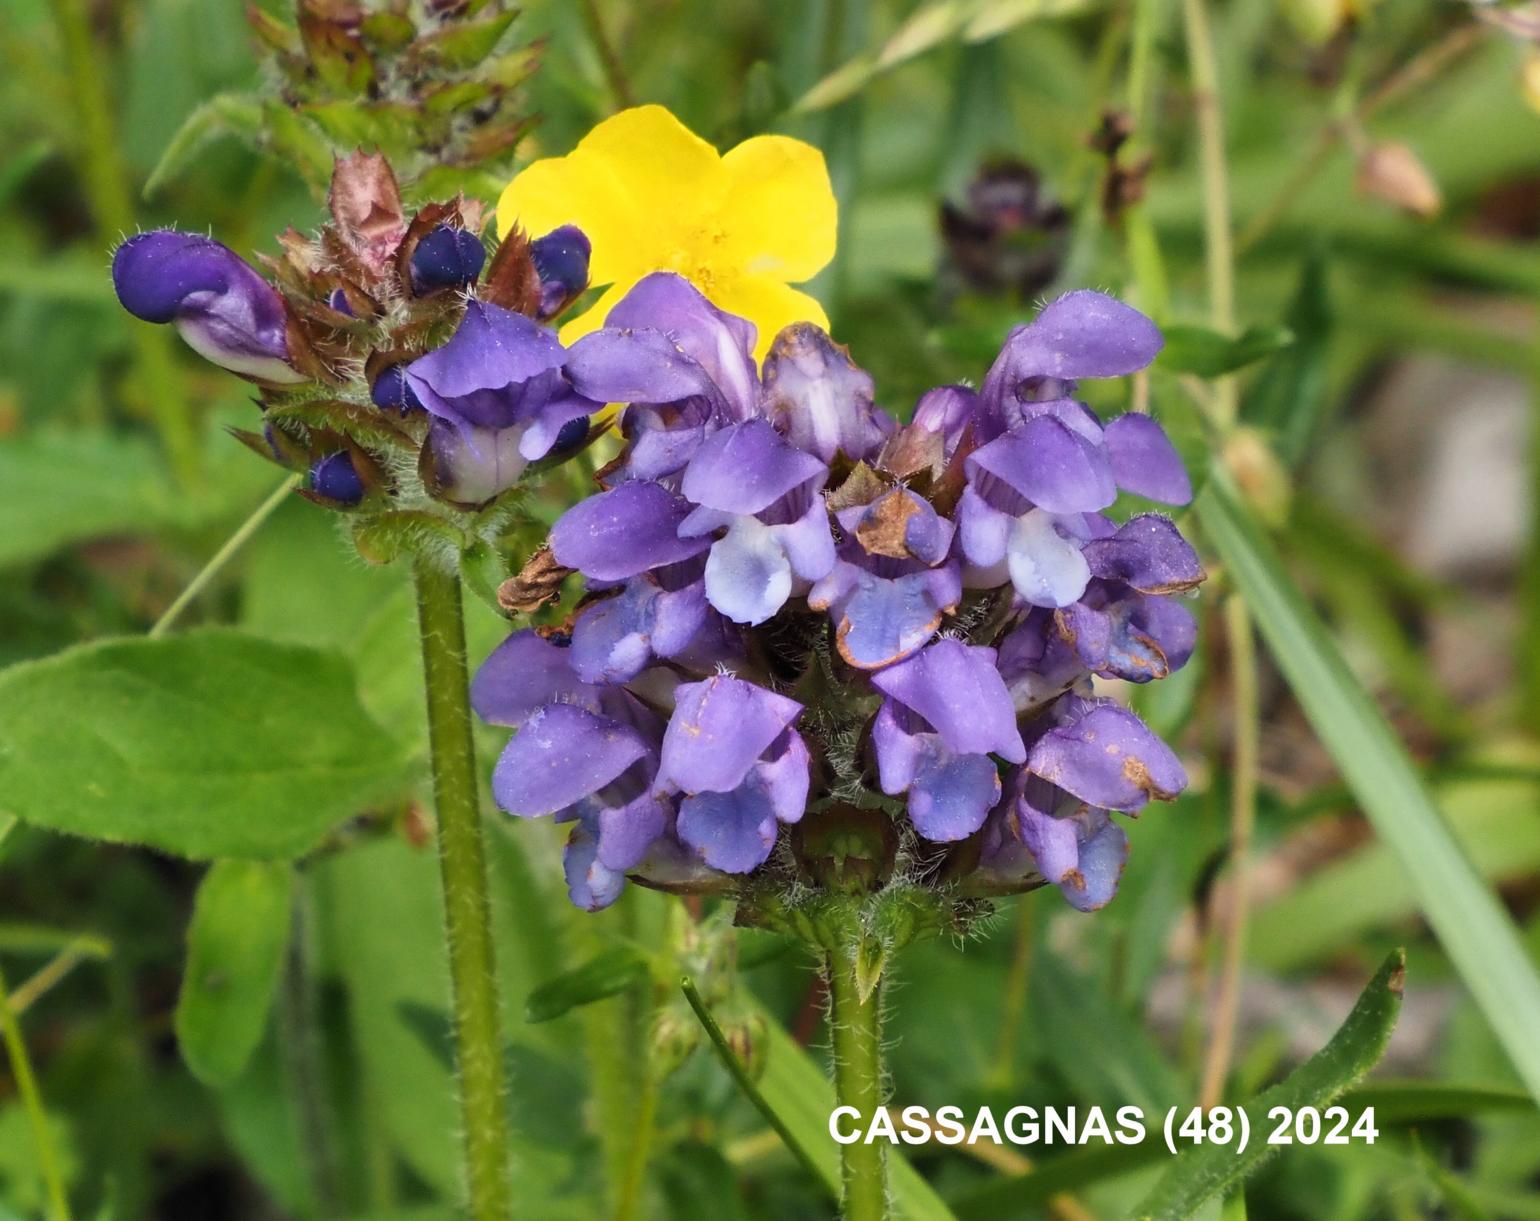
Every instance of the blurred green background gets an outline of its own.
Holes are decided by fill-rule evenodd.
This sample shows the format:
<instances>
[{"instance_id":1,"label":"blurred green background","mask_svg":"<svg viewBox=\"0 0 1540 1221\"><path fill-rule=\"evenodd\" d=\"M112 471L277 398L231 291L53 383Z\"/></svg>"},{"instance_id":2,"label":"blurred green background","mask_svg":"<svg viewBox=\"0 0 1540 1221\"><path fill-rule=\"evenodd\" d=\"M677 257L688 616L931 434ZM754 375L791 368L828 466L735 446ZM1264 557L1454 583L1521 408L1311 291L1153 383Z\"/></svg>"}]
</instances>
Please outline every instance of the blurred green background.
<instances>
[{"instance_id":1,"label":"blurred green background","mask_svg":"<svg viewBox=\"0 0 1540 1221\"><path fill-rule=\"evenodd\" d=\"M1524 87L1533 54L1516 10L1456 3L1222 0L1211 8L1236 244L1235 329L1260 328L1238 383L1243 423L1219 456L1358 676L1390 719L1472 862L1540 955L1540 557L1535 325L1540 285L1540 120ZM761 129L795 133L823 147L842 203L840 255L814 288L889 409L903 415L925 386L981 377L1007 328L1056 288L1100 286L1181 327L1210 325L1197 119L1179 4L1047 0L960 4L721 0L529 1L509 37L544 45L526 97L538 124L509 164L560 151L626 99L661 102L722 148ZM163 223L208 230L249 257L323 215L292 163L208 129L143 192L169 143L208 99L262 83L242 6L230 0L7 0L0 30L0 657L5 666L101 636L141 634L279 479L220 430L255 416L243 386L118 309L106 270L121 233ZM304 979L284 985L256 1060L230 1085L204 1086L181 1063L171 1028L199 865L14 827L0 849L0 951L80 1217L449 1217L457 1188L455 1112L441 1039L445 988L436 875L414 785L304 863L296 894ZM1380 1068L1383 1136L1372 1148L1290 1148L1247 1184L1244 1212L1263 1218L1540 1217L1540 1117L1442 950L1384 829L1371 827L1274 663L1263 654L1259 813L1242 900L1249 914L1228 1097L1245 1098L1322 1045L1389 948L1407 946L1410 979L1400 1024ZM1165 1106L1194 1100L1211 1036L1221 940L1236 901L1228 808L1233 697L1220 604L1230 576L1221 562L1203 596L1202 653L1140 707L1181 748L1195 785L1140 821L1120 897L1095 917L1076 914L1051 891L1004 902L986 938L914 946L898 966L888 1030L896 1104ZM596 918L567 910L551 826L491 823L523 1215L546 1219L612 1216L658 1019L695 1033L678 1001L637 988L539 1024L524 1021L524 998L576 962L655 938L670 900L641 890ZM188 615L344 657L368 712L415 758L425 750L415 630L405 572L364 567L325 513L294 499L268 521ZM709 1054L696 1053L658 1088L634 1215L719 1221L832 1215L830 1200L793 1162ZM1158 1176L1164 1156L930 1147L905 1152L959 1218L1124 1216ZM817 1056L824 1039L812 961L764 933L741 934L737 989L721 1003L762 1043L749 997ZM43 1216L43 1179L12 1076L0 1075L0 1218ZM1148 389L1198 471L1207 463L1192 374L1168 368ZM969 185L1004 158L1036 174L1037 206L990 213ZM154 419L191 420L180 484ZM506 630L489 610L470 604L474 664ZM572 492L556 478L536 510L549 519Z\"/></svg>"}]
</instances>

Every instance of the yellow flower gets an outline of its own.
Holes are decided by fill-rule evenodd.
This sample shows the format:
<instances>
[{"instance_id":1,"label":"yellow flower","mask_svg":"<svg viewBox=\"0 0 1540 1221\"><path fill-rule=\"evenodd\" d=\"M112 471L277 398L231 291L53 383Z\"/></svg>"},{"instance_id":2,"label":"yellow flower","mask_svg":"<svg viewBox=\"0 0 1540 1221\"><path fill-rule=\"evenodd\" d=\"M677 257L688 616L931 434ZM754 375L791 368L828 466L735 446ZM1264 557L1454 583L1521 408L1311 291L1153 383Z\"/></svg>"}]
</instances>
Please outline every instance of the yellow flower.
<instances>
[{"instance_id":1,"label":"yellow flower","mask_svg":"<svg viewBox=\"0 0 1540 1221\"><path fill-rule=\"evenodd\" d=\"M496 214L500 236L517 224L535 237L569 222L584 230L592 245L591 282L609 286L593 307L561 328L565 343L601 327L608 312L638 280L655 271L674 271L689 279L719 308L752 321L758 329L757 358L762 358L779 330L796 321L811 321L827 329L827 317L815 298L788 285L810 279L833 258L836 236L836 203L821 151L804 142L781 136L754 136L723 154L690 131L663 106L649 105L623 111L598 124L568 156L537 160L514 177L500 198Z\"/></svg>"}]
</instances>

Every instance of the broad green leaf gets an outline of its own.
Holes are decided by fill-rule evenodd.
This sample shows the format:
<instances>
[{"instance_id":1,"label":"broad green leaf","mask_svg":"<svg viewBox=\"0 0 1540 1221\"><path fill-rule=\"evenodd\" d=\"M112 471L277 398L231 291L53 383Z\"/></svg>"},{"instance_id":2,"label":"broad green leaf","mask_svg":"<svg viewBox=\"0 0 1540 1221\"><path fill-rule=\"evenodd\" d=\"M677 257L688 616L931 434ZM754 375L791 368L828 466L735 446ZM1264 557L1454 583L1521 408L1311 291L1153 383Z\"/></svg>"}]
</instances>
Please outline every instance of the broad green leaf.
<instances>
[{"instance_id":1,"label":"broad green leaf","mask_svg":"<svg viewBox=\"0 0 1540 1221\"><path fill-rule=\"evenodd\" d=\"M1352 675L1330 637L1282 568L1278 556L1223 472L1215 471L1197 505L1199 519L1247 603L1272 654L1324 746L1332 754L1351 790L1386 844L1396 853L1412 884L1423 913L1526 1084L1540 1098L1540 1046L1533 1034L1540 1026L1540 981L1511 921L1491 890L1483 883L1435 807L1405 751L1370 696Z\"/></svg>"},{"instance_id":2,"label":"broad green leaf","mask_svg":"<svg viewBox=\"0 0 1540 1221\"><path fill-rule=\"evenodd\" d=\"M1252 326L1234 338L1206 328L1186 325L1170 325L1164 329L1165 344L1157 358L1157 366L1170 372L1192 374L1202 378L1213 378L1232 372L1289 347L1294 341L1294 333L1282 326Z\"/></svg>"},{"instance_id":3,"label":"broad green leaf","mask_svg":"<svg viewBox=\"0 0 1540 1221\"><path fill-rule=\"evenodd\" d=\"M359 703L351 670L336 654L275 643L226 630L202 630L175 637L102 640L0 671L0 807L37 827L113 842L143 844L192 859L239 858L290 859L307 854L338 823L402 789L410 774L400 745L369 718Z\"/></svg>"},{"instance_id":4,"label":"broad green leaf","mask_svg":"<svg viewBox=\"0 0 1540 1221\"><path fill-rule=\"evenodd\" d=\"M1378 1061L1389 1039L1400 1010L1405 974L1405 952L1397 950L1389 957L1361 995L1350 1014L1326 1046L1279 1083L1251 1100L1244 1108L1250 1122L1251 1137L1244 1152L1231 1145L1210 1143L1191 1146L1180 1153L1133 1215L1152 1221L1173 1221L1190 1216L1199 1206L1247 1178L1279 1147L1268 1143L1269 1110L1282 1105L1293 1110L1308 1106L1320 1108L1329 1105Z\"/></svg>"},{"instance_id":5,"label":"broad green leaf","mask_svg":"<svg viewBox=\"0 0 1540 1221\"><path fill-rule=\"evenodd\" d=\"M529 1023L540 1023L557 1018L575 1008L613 996L627 990L647 977L648 963L641 954L627 947L616 947L604 951L587 962L548 981L530 993L526 1001L525 1016Z\"/></svg>"},{"instance_id":6,"label":"broad green leaf","mask_svg":"<svg viewBox=\"0 0 1540 1221\"><path fill-rule=\"evenodd\" d=\"M768 1048L765 1069L757 1084L762 1096L813 1159L831 1193L838 1197L840 1181L839 1149L828 1133L828 1118L836 1103L833 1089L826 1076L805 1051L767 1013L766 1022ZM946 1221L954 1216L935 1190L896 1149L889 1150L887 1162L895 1217L910 1221Z\"/></svg>"},{"instance_id":7,"label":"broad green leaf","mask_svg":"<svg viewBox=\"0 0 1540 1221\"><path fill-rule=\"evenodd\" d=\"M188 934L187 958L174 1020L181 1055L196 1077L213 1086L229 1084L239 1076L261 1041L289 940L294 877L291 864L228 860L215 862L199 886Z\"/></svg>"}]
</instances>

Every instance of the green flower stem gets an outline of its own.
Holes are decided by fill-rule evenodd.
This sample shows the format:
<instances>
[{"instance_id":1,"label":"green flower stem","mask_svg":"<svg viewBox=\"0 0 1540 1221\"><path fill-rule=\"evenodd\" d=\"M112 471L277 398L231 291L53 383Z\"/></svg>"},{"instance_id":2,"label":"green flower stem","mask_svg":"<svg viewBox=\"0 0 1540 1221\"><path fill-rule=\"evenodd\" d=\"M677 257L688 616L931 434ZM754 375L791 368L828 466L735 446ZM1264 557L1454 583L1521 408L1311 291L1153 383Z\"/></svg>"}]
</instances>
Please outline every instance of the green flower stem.
<instances>
[{"instance_id":1,"label":"green flower stem","mask_svg":"<svg viewBox=\"0 0 1540 1221\"><path fill-rule=\"evenodd\" d=\"M70 1221L71 1214L63 1179L60 1159L46 1115L32 1065L3 976L0 971L0 1034L3 1038L17 1090L30 1124L38 1170L45 1186L50 1221Z\"/></svg>"},{"instance_id":2,"label":"green flower stem","mask_svg":"<svg viewBox=\"0 0 1540 1221\"><path fill-rule=\"evenodd\" d=\"M113 245L134 229L134 211L113 119L113 111L85 0L52 0L76 110L78 166L103 245ZM163 328L138 326L133 328L138 366L150 411L177 479L183 487L194 487L202 480L201 446L170 348L170 337Z\"/></svg>"},{"instance_id":3,"label":"green flower stem","mask_svg":"<svg viewBox=\"0 0 1540 1221\"><path fill-rule=\"evenodd\" d=\"M300 482L300 475L290 474L274 490L240 525L173 601L147 633L153 639L164 635L175 623L183 612L195 601L235 555L266 521L288 498L289 494Z\"/></svg>"},{"instance_id":4,"label":"green flower stem","mask_svg":"<svg viewBox=\"0 0 1540 1221\"><path fill-rule=\"evenodd\" d=\"M454 1032L463 1131L468 1215L475 1221L505 1221L513 1215L508 1164L510 1134L506 1109L501 1027L476 768L468 696L468 673L459 577L420 555L415 571L427 704L453 1008Z\"/></svg>"},{"instance_id":5,"label":"green flower stem","mask_svg":"<svg viewBox=\"0 0 1540 1221\"><path fill-rule=\"evenodd\" d=\"M880 1027L880 984L874 985L863 1003L857 979L856 945L830 950L827 960L831 1034L837 1103L857 1109L861 1117L851 1124L864 1127L882 1104L883 1072ZM842 1206L844 1221L885 1221L888 1216L885 1147L881 1140L870 1143L859 1141L841 1146L843 1195Z\"/></svg>"}]
</instances>

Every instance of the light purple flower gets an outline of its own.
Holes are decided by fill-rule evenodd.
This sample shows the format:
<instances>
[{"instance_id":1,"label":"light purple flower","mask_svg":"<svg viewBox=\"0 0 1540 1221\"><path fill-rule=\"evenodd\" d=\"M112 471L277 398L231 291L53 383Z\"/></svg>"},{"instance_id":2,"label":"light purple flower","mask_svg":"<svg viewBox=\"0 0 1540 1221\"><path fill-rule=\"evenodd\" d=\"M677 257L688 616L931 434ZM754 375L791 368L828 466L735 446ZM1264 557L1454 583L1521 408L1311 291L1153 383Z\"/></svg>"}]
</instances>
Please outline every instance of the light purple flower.
<instances>
[{"instance_id":1,"label":"light purple flower","mask_svg":"<svg viewBox=\"0 0 1540 1221\"><path fill-rule=\"evenodd\" d=\"M1008 832L1014 832L1044 878L1058 887L1068 902L1080 911L1091 911L1106 905L1114 897L1128 854L1128 837L1106 809L1089 804L1024 769L1014 769L1008 783L1006 804Z\"/></svg>"},{"instance_id":2,"label":"light purple flower","mask_svg":"<svg viewBox=\"0 0 1540 1221\"><path fill-rule=\"evenodd\" d=\"M791 443L829 465L839 454L854 462L872 458L895 428L893 419L873 404L874 387L871 377L853 363L844 349L834 344L825 331L810 323L796 323L783 330L776 338L763 366L762 410Z\"/></svg>"},{"instance_id":3,"label":"light purple flower","mask_svg":"<svg viewBox=\"0 0 1540 1221\"><path fill-rule=\"evenodd\" d=\"M1086 802L1112 810L1137 813L1150 799L1171 800L1185 789L1188 777L1174 753L1133 713L1109 701L1088 700L1071 697L1062 708L1061 722L1034 742L1027 763L1028 770Z\"/></svg>"},{"instance_id":4,"label":"light purple flower","mask_svg":"<svg viewBox=\"0 0 1540 1221\"><path fill-rule=\"evenodd\" d=\"M678 838L712 867L730 873L746 873L766 861L773 846L779 824L799 821L805 809L809 785L809 757L805 744L793 726L803 707L796 702L726 673L677 687L675 708L664 737L656 784L665 791L682 793L677 825Z\"/></svg>"},{"instance_id":5,"label":"light purple flower","mask_svg":"<svg viewBox=\"0 0 1540 1221\"><path fill-rule=\"evenodd\" d=\"M706 596L715 609L735 623L758 624L773 616L793 593L828 575L837 557L821 492L828 470L817 458L791 445L765 420L751 420L721 428L703 442L685 469L682 481L683 496L695 507L679 527L679 535L691 539L720 534L711 543L704 575Z\"/></svg>"},{"instance_id":6,"label":"light purple flower","mask_svg":"<svg viewBox=\"0 0 1540 1221\"><path fill-rule=\"evenodd\" d=\"M908 812L917 832L926 839L944 843L965 838L978 830L1000 796L1000 781L992 754L1018 764L1027 758L1009 694L996 668L996 650L942 639L910 658L874 674L871 682L888 697L878 714L872 733L882 791L892 796L908 794Z\"/></svg>"},{"instance_id":7,"label":"light purple flower","mask_svg":"<svg viewBox=\"0 0 1540 1221\"><path fill-rule=\"evenodd\" d=\"M128 238L114 251L112 272L115 289L122 305L135 316L154 323L173 323L185 341L201 355L216 365L254 380L277 384L293 384L307 379L289 364L286 306L276 290L232 250L205 236L157 229Z\"/></svg>"},{"instance_id":8,"label":"light purple flower","mask_svg":"<svg viewBox=\"0 0 1540 1221\"><path fill-rule=\"evenodd\" d=\"M844 535L834 568L808 592L809 608L828 611L836 629L836 645L843 659L859 669L874 670L908 657L933 637L945 615L955 610L962 595L960 564L949 557L954 527L927 502L907 489L894 488L866 505L853 506L836 514Z\"/></svg>"},{"instance_id":9,"label":"light purple flower","mask_svg":"<svg viewBox=\"0 0 1540 1221\"><path fill-rule=\"evenodd\" d=\"M760 386L752 355L756 333L753 324L717 309L682 276L657 272L640 280L608 314L605 327L576 341L566 365L576 391L596 401L626 404L620 423L629 444L622 466L610 479L658 479L678 473L708 435L723 425L755 417Z\"/></svg>"}]
</instances>

